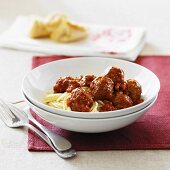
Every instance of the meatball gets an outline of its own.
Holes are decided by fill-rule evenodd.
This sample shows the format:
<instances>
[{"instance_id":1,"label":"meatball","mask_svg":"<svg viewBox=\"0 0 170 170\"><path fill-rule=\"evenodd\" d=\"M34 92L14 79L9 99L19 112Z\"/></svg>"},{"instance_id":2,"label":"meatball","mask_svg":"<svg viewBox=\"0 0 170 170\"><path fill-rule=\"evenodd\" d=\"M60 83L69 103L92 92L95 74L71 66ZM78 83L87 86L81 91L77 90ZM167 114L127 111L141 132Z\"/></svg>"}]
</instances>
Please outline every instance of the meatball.
<instances>
[{"instance_id":1,"label":"meatball","mask_svg":"<svg viewBox=\"0 0 170 170\"><path fill-rule=\"evenodd\" d=\"M122 91L126 93L126 81L125 81L121 83L116 83L115 88L114 86L114 90L118 92L118 91Z\"/></svg>"},{"instance_id":2,"label":"meatball","mask_svg":"<svg viewBox=\"0 0 170 170\"><path fill-rule=\"evenodd\" d=\"M124 81L124 73L122 69L115 67L111 67L111 69L107 72L105 76L109 77L115 84L118 83L123 83Z\"/></svg>"},{"instance_id":3,"label":"meatball","mask_svg":"<svg viewBox=\"0 0 170 170\"><path fill-rule=\"evenodd\" d=\"M67 89L69 85L69 80L73 80L73 78L71 77L60 77L57 81L53 89L54 91L54 93L61 93L66 92Z\"/></svg>"},{"instance_id":4,"label":"meatball","mask_svg":"<svg viewBox=\"0 0 170 170\"><path fill-rule=\"evenodd\" d=\"M109 111L113 111L118 109L112 105L112 102L105 100L103 101L104 104L105 105L101 106L99 111L102 112Z\"/></svg>"},{"instance_id":5,"label":"meatball","mask_svg":"<svg viewBox=\"0 0 170 170\"><path fill-rule=\"evenodd\" d=\"M97 77L93 75L86 75L85 77L84 75L80 81L80 85L82 86L85 86L90 87L91 82Z\"/></svg>"},{"instance_id":6,"label":"meatball","mask_svg":"<svg viewBox=\"0 0 170 170\"><path fill-rule=\"evenodd\" d=\"M80 88L78 88L74 89L71 93L71 97L68 99L67 100L67 105L70 106L71 110L73 111L86 112L90 112L90 110L94 102L93 101L92 97L87 93L86 92L86 91Z\"/></svg>"},{"instance_id":7,"label":"meatball","mask_svg":"<svg viewBox=\"0 0 170 170\"><path fill-rule=\"evenodd\" d=\"M95 79L94 79L90 85L91 92L94 97L95 100L108 100L112 97L114 85L113 81L110 78L106 77L99 77Z\"/></svg>"},{"instance_id":8,"label":"meatball","mask_svg":"<svg viewBox=\"0 0 170 170\"><path fill-rule=\"evenodd\" d=\"M57 81L53 89L54 91L54 93L63 93L67 91L68 92L70 92L74 89L78 87L80 87L79 80L78 78L68 77L60 77Z\"/></svg>"},{"instance_id":9,"label":"meatball","mask_svg":"<svg viewBox=\"0 0 170 170\"><path fill-rule=\"evenodd\" d=\"M80 87L80 83L75 79L76 80L71 80L69 81L69 85L67 89L65 90L68 92L70 92L78 87Z\"/></svg>"},{"instance_id":10,"label":"meatball","mask_svg":"<svg viewBox=\"0 0 170 170\"><path fill-rule=\"evenodd\" d=\"M138 103L138 102L140 99L142 91L141 85L135 80L131 79L130 79L128 80L127 81L127 93L130 98L131 98L134 103Z\"/></svg>"},{"instance_id":11,"label":"meatball","mask_svg":"<svg viewBox=\"0 0 170 170\"><path fill-rule=\"evenodd\" d=\"M112 102L115 107L119 109L127 108L132 106L133 105L133 101L132 100L128 95L124 94L122 93L124 92L118 92L114 94L112 98Z\"/></svg>"}]
</instances>

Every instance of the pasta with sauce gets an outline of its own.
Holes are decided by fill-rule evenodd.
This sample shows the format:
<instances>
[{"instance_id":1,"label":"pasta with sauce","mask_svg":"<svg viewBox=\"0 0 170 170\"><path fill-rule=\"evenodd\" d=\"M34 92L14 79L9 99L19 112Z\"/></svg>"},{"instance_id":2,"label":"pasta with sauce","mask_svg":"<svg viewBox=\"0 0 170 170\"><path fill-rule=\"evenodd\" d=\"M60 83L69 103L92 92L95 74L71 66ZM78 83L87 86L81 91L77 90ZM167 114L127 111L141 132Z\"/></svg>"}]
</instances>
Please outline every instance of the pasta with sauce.
<instances>
[{"instance_id":1,"label":"pasta with sauce","mask_svg":"<svg viewBox=\"0 0 170 170\"><path fill-rule=\"evenodd\" d=\"M144 101L141 97L142 89L139 83L135 79L124 80L124 71L119 68L115 67L111 67L105 75L97 77L93 75L80 76L75 78L71 77L60 77L56 82L53 88L53 93L47 94L44 99L44 103L52 107L56 108L70 111L87 112L101 112L112 111L120 109L127 108L140 103Z\"/></svg>"},{"instance_id":2,"label":"pasta with sauce","mask_svg":"<svg viewBox=\"0 0 170 170\"><path fill-rule=\"evenodd\" d=\"M44 103L48 105L49 106L51 106L59 109L71 111L71 109L67 104L67 99L70 97L71 93L70 93L64 92L66 93L51 93L46 95L44 99ZM90 112L99 112L99 108L102 106L103 102L101 101L95 101L92 106L90 110Z\"/></svg>"}]
</instances>

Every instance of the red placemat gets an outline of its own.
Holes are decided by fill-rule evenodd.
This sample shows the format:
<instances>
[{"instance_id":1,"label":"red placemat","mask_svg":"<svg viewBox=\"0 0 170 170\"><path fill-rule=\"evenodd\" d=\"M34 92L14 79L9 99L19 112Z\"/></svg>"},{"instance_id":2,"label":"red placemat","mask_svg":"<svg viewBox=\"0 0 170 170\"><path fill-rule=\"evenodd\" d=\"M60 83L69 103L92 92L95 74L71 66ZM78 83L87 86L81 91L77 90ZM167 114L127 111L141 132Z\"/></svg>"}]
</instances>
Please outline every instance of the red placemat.
<instances>
[{"instance_id":1,"label":"red placemat","mask_svg":"<svg viewBox=\"0 0 170 170\"><path fill-rule=\"evenodd\" d=\"M132 124L128 126L121 129L115 131L97 134L86 134L73 132L61 129L54 126L45 121L40 118L33 112L33 116L40 122L48 128L57 133L67 138L72 144L74 149L81 151L103 150L126 149L166 149L170 148L170 86L170 56L142 56L137 59L136 63L137 63L146 67L153 71L159 78L161 83L161 88L158 99L151 109L144 114L141 118ZM29 130L28 133L28 150L36 150L40 151L51 150L51 148L33 132ZM67 58L62 56L49 56L47 57L33 57L33 68L42 64L52 61Z\"/></svg>"}]
</instances>

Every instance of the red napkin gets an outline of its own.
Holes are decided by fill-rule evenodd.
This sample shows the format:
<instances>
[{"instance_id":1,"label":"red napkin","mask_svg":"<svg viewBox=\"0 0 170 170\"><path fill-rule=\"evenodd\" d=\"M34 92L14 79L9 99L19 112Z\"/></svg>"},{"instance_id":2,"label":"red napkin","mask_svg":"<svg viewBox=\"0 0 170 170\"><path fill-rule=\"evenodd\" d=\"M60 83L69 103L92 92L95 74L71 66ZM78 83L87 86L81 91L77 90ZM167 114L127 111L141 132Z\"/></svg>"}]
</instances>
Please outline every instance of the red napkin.
<instances>
[{"instance_id":1,"label":"red napkin","mask_svg":"<svg viewBox=\"0 0 170 170\"><path fill-rule=\"evenodd\" d=\"M159 78L161 83L161 88L158 99L154 105L141 118L132 124L128 126L121 129L115 131L97 134L86 134L73 132L61 129L54 126L43 120L34 113L32 113L37 120L48 128L57 133L67 138L72 144L74 149L81 151L103 150L126 149L151 149L170 148L170 108L169 110L170 102L170 66L170 56L142 56L137 59L136 63L137 63L146 67L153 71ZM33 132L29 130L28 133L28 150L37 150L42 151L47 150L51 150L51 148ZM47 57L33 57L33 68L42 64L55 60L67 58L62 56L49 56Z\"/></svg>"}]
</instances>

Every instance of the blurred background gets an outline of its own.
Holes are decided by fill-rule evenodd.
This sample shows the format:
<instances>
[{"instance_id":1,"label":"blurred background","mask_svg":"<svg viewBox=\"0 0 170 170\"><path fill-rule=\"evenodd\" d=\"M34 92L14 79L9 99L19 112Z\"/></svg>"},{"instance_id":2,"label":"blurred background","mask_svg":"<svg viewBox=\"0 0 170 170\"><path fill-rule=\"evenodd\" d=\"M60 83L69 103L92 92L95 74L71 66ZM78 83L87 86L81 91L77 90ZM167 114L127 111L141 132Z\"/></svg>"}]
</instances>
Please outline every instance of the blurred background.
<instances>
[{"instance_id":1,"label":"blurred background","mask_svg":"<svg viewBox=\"0 0 170 170\"><path fill-rule=\"evenodd\" d=\"M141 54L166 54L170 53L169 47L170 29L170 9L169 11L170 1L168 0L148 0L150 1L144 0L139 1L133 0L96 0L40 0L16 0L8 1L0 0L0 32L2 32L10 26L14 21L17 16L22 15L26 15L33 14L45 16L52 12L58 12L66 15L70 18L76 21L81 22L88 23L105 24L119 26L141 26L147 28L147 44Z\"/></svg>"}]
</instances>

